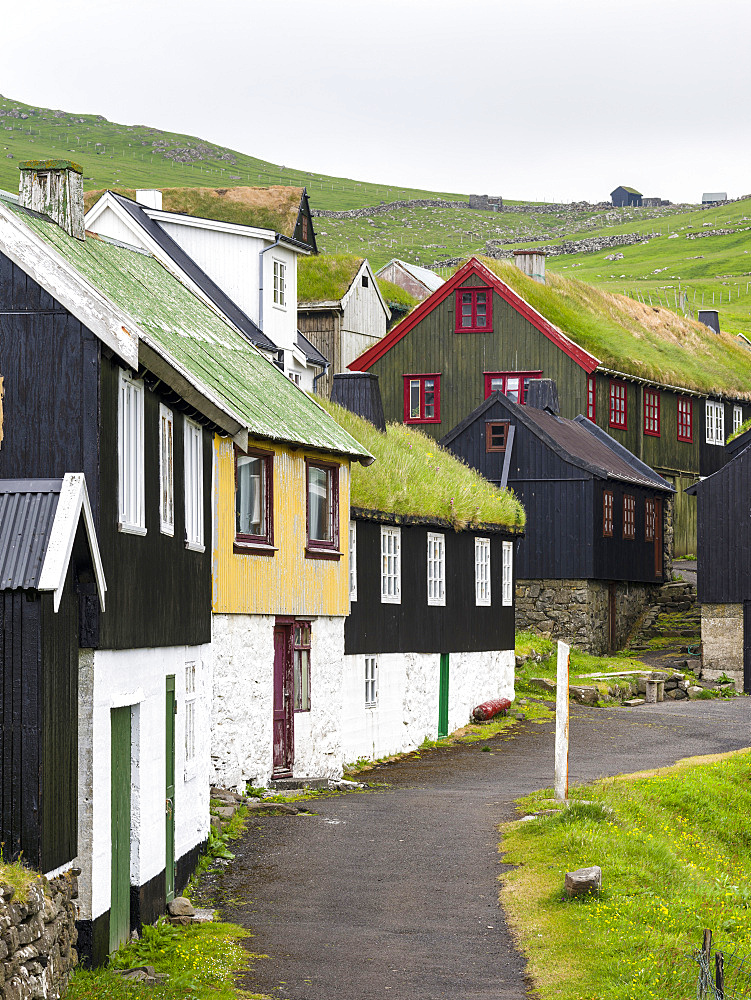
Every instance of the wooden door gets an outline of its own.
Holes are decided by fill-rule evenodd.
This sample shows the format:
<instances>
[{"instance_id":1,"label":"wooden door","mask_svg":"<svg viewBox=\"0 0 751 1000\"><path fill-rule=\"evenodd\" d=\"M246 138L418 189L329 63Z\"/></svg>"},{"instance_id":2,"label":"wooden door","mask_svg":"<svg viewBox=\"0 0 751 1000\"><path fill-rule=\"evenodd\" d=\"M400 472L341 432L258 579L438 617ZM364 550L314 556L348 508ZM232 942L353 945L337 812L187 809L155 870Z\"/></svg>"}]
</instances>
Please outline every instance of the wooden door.
<instances>
[{"instance_id":1,"label":"wooden door","mask_svg":"<svg viewBox=\"0 0 751 1000\"><path fill-rule=\"evenodd\" d=\"M438 737L444 737L448 735L449 693L449 654L440 654L439 702Z\"/></svg>"},{"instance_id":2,"label":"wooden door","mask_svg":"<svg viewBox=\"0 0 751 1000\"><path fill-rule=\"evenodd\" d=\"M131 828L131 711L130 706L111 710L111 894L109 950L114 951L130 937L130 850Z\"/></svg>"},{"instance_id":3,"label":"wooden door","mask_svg":"<svg viewBox=\"0 0 751 1000\"><path fill-rule=\"evenodd\" d=\"M276 624L274 630L273 738L273 777L292 777L294 753L293 704L293 687L292 624Z\"/></svg>"},{"instance_id":4,"label":"wooden door","mask_svg":"<svg viewBox=\"0 0 751 1000\"><path fill-rule=\"evenodd\" d=\"M656 578L662 579L663 575L663 531L662 508L662 501L655 498L655 519L654 542L654 569Z\"/></svg>"},{"instance_id":5,"label":"wooden door","mask_svg":"<svg viewBox=\"0 0 751 1000\"><path fill-rule=\"evenodd\" d=\"M166 901L169 902L174 899L175 885L175 721L177 706L175 691L175 675L166 677L166 741L165 746L166 758L166 797L165 810L166 848L165 881Z\"/></svg>"}]
</instances>

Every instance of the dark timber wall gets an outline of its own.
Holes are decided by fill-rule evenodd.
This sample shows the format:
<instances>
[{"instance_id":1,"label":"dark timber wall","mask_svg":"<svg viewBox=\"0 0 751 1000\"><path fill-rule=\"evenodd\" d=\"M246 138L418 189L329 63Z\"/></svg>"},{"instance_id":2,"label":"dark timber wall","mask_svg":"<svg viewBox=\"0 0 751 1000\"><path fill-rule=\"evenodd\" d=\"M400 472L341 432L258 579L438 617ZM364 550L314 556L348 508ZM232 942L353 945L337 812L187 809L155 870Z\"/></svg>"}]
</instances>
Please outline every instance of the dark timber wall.
<instances>
[{"instance_id":1,"label":"dark timber wall","mask_svg":"<svg viewBox=\"0 0 751 1000\"><path fill-rule=\"evenodd\" d=\"M741 603L751 599L751 520L748 515L751 504L751 450L746 450L712 477L697 487L698 511L698 554L699 572L697 580L698 599L701 604Z\"/></svg>"}]
</instances>

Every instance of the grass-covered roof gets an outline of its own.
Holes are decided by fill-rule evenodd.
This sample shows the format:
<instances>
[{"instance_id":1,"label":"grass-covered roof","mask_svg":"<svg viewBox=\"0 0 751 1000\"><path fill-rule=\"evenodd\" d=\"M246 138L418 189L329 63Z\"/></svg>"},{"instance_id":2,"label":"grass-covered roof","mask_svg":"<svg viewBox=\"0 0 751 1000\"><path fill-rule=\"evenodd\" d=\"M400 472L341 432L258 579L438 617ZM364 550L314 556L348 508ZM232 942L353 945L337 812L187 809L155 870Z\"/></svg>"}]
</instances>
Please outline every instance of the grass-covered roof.
<instances>
[{"instance_id":1,"label":"grass-covered roof","mask_svg":"<svg viewBox=\"0 0 751 1000\"><path fill-rule=\"evenodd\" d=\"M298 303L328 302L341 300L350 287L365 258L350 254L324 255L320 254L306 257L298 260Z\"/></svg>"},{"instance_id":2,"label":"grass-covered roof","mask_svg":"<svg viewBox=\"0 0 751 1000\"><path fill-rule=\"evenodd\" d=\"M399 424L389 424L384 435L367 421L328 400L321 403L347 432L361 442L377 460L370 467L352 466L351 506L374 512L424 519L447 524L458 530L485 525L502 527L514 531L521 531L525 523L524 509L512 491L499 489L419 430Z\"/></svg>"},{"instance_id":3,"label":"grass-covered roof","mask_svg":"<svg viewBox=\"0 0 751 1000\"><path fill-rule=\"evenodd\" d=\"M702 392L727 394L741 398L751 398L751 352L730 334L716 334L703 324L664 308L653 307L585 283L548 272L544 286L528 277L512 263L481 257L483 263L549 321L597 358L604 367L666 384L693 389Z\"/></svg>"}]
</instances>

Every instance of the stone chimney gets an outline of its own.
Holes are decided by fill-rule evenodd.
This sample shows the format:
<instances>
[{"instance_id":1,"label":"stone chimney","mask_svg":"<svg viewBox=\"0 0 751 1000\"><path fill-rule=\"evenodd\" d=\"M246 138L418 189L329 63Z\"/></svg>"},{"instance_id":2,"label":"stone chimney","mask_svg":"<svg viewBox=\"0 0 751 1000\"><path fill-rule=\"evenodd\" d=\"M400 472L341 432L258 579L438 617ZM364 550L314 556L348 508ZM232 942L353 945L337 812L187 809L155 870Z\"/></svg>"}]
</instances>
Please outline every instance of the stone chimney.
<instances>
[{"instance_id":1,"label":"stone chimney","mask_svg":"<svg viewBox=\"0 0 751 1000\"><path fill-rule=\"evenodd\" d=\"M369 421L380 431L385 433L386 427L378 377L375 373L365 372L347 372L335 374L332 381L331 401L345 408Z\"/></svg>"},{"instance_id":2,"label":"stone chimney","mask_svg":"<svg viewBox=\"0 0 751 1000\"><path fill-rule=\"evenodd\" d=\"M560 414L557 386L555 381L551 379L530 379L527 390L526 405L533 408L544 410L556 416Z\"/></svg>"},{"instance_id":3,"label":"stone chimney","mask_svg":"<svg viewBox=\"0 0 751 1000\"><path fill-rule=\"evenodd\" d=\"M712 329L715 333L719 334L720 330L719 315L718 310L707 309L705 310L702 309L698 311L698 321Z\"/></svg>"},{"instance_id":4,"label":"stone chimney","mask_svg":"<svg viewBox=\"0 0 751 1000\"><path fill-rule=\"evenodd\" d=\"M85 239L82 167L70 160L30 160L19 164L20 175L19 186L19 203L24 207L47 216L70 235L80 240Z\"/></svg>"},{"instance_id":5,"label":"stone chimney","mask_svg":"<svg viewBox=\"0 0 751 1000\"><path fill-rule=\"evenodd\" d=\"M136 189L136 202L144 207L158 210L162 210L162 191L158 189Z\"/></svg>"},{"instance_id":6,"label":"stone chimney","mask_svg":"<svg viewBox=\"0 0 751 1000\"><path fill-rule=\"evenodd\" d=\"M546 255L544 251L540 250L528 250L524 249L514 251L515 262L517 267L530 277L544 285L546 280L545 273L545 261Z\"/></svg>"}]
</instances>

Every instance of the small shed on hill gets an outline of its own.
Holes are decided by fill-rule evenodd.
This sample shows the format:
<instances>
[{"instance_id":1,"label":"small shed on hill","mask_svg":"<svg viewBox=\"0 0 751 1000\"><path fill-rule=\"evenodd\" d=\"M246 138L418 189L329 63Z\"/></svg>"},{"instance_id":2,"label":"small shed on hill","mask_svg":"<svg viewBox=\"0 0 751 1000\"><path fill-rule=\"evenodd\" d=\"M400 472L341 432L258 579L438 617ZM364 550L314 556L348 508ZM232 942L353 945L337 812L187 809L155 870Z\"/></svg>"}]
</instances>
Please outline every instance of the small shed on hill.
<instances>
[{"instance_id":1,"label":"small shed on hill","mask_svg":"<svg viewBox=\"0 0 751 1000\"><path fill-rule=\"evenodd\" d=\"M377 272L377 277L391 282L402 288L421 302L435 291L444 283L444 279L431 270L399 259L393 259Z\"/></svg>"},{"instance_id":2,"label":"small shed on hill","mask_svg":"<svg viewBox=\"0 0 751 1000\"><path fill-rule=\"evenodd\" d=\"M727 192L706 192L702 194L702 205L710 205L723 203L728 201Z\"/></svg>"},{"instance_id":3,"label":"small shed on hill","mask_svg":"<svg viewBox=\"0 0 751 1000\"><path fill-rule=\"evenodd\" d=\"M642 206L642 193L631 187L621 185L617 187L611 193L612 204L616 207L627 207L631 206L638 207Z\"/></svg>"}]
</instances>

